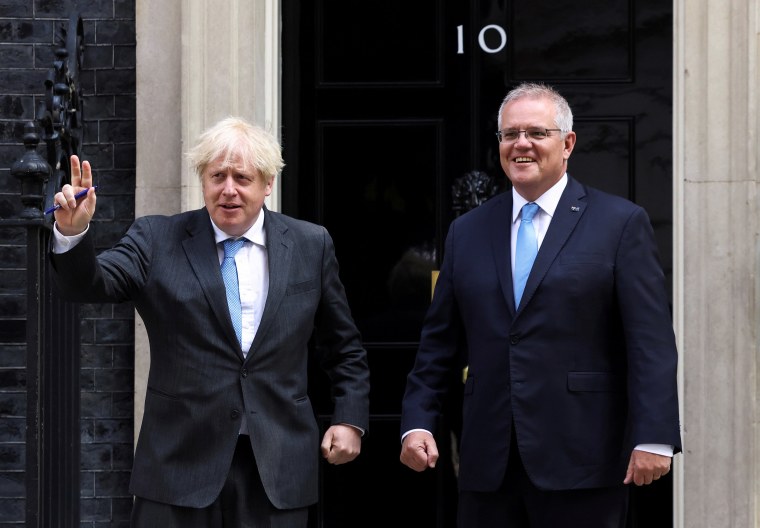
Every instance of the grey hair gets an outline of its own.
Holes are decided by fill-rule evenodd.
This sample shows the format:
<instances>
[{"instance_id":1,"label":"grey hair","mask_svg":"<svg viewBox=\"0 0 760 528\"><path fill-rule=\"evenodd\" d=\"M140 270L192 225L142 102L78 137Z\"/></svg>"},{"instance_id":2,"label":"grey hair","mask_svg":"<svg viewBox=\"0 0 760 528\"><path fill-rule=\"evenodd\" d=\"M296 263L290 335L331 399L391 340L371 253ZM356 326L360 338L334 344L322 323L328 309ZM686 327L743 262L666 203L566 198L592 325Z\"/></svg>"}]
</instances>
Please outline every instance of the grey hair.
<instances>
[{"instance_id":1,"label":"grey hair","mask_svg":"<svg viewBox=\"0 0 760 528\"><path fill-rule=\"evenodd\" d=\"M206 130L200 135L196 145L185 154L197 174L200 178L209 164L220 157L224 157L223 165L234 163L234 158L239 156L245 167L255 169L270 183L279 175L284 165L281 146L276 138L269 132L257 125L252 124L241 118L232 116L220 121Z\"/></svg>"},{"instance_id":2,"label":"grey hair","mask_svg":"<svg viewBox=\"0 0 760 528\"><path fill-rule=\"evenodd\" d=\"M497 126L501 126L501 121L503 110L508 103L519 99L528 98L534 99L539 98L547 98L553 102L555 109L555 126L562 130L562 136L573 129L573 115L568 102L560 93L550 86L540 83L522 83L507 93L499 108L497 119Z\"/></svg>"}]
</instances>

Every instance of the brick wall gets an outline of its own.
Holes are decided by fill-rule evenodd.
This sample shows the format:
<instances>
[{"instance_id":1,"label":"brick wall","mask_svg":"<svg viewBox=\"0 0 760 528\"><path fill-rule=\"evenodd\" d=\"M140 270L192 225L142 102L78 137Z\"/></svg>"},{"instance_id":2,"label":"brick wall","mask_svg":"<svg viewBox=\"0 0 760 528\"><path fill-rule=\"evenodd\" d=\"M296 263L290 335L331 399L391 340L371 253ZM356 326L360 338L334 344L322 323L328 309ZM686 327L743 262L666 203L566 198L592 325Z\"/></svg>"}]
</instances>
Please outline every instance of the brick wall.
<instances>
[{"instance_id":1,"label":"brick wall","mask_svg":"<svg viewBox=\"0 0 760 528\"><path fill-rule=\"evenodd\" d=\"M135 158L135 0L1 0L0 5L0 127L0 219L14 216L21 209L19 181L10 175L10 167L23 153L22 139L24 123L33 120L54 55L56 30L67 26L70 14L78 12L83 21L85 46L80 85L84 108L84 133L82 155L93 164L99 199L92 227L99 248L111 247L134 219ZM128 490L133 438L134 311L132 305L84 305L80 307L81 325L81 527L127 527L131 502ZM26 348L25 344L26 276L25 229L0 229L0 528L24 525L26 389L25 384Z\"/></svg>"}]
</instances>

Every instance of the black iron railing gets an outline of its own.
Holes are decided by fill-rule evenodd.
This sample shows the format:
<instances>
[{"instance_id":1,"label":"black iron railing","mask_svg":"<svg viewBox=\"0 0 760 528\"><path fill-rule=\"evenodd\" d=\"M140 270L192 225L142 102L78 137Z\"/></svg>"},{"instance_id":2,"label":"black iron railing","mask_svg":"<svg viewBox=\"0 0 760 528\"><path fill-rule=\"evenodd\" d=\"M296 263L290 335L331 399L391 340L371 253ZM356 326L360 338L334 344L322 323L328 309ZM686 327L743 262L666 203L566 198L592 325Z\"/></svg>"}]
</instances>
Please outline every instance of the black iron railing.
<instances>
[{"instance_id":1,"label":"black iron railing","mask_svg":"<svg viewBox=\"0 0 760 528\"><path fill-rule=\"evenodd\" d=\"M78 306L59 299L53 290L49 276L46 254L51 234L51 215L43 215L44 208L52 203L52 197L62 185L70 180L70 155L79 153L82 126L82 105L79 87L79 75L83 46L83 26L79 15L74 15L58 31L54 62L45 81L45 94L37 108L35 121L25 124L24 143L25 151L11 169L11 175L21 181L21 210L15 218L0 219L0 228L26 228L27 267L26 362L27 415L26 424L26 491L25 526L29 528L79 527L80 392L79 385L80 348Z\"/></svg>"}]
</instances>

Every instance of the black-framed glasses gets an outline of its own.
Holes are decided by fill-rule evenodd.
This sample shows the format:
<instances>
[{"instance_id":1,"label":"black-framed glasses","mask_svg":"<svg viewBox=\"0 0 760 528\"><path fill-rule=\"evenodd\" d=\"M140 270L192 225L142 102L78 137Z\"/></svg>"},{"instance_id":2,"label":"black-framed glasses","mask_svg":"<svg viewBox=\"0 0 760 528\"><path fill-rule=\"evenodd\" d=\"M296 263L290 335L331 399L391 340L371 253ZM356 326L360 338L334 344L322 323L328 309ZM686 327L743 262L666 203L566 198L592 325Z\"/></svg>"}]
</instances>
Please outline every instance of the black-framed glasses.
<instances>
[{"instance_id":1,"label":"black-framed glasses","mask_svg":"<svg viewBox=\"0 0 760 528\"><path fill-rule=\"evenodd\" d=\"M496 132L497 137L499 142L513 142L518 140L521 133L524 133L526 138L530 141L540 141L545 139L550 136L550 132L562 132L561 129L531 128L526 130L508 129L501 130Z\"/></svg>"}]
</instances>

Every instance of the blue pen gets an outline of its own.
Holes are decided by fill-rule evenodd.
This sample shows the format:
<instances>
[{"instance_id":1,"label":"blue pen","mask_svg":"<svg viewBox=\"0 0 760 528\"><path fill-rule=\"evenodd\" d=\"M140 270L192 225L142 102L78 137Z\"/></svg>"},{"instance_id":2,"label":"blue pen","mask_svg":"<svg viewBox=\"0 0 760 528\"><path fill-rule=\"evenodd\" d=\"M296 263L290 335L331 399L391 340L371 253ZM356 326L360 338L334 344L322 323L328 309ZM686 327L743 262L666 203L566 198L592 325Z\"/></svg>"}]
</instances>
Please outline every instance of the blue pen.
<instances>
[{"instance_id":1,"label":"blue pen","mask_svg":"<svg viewBox=\"0 0 760 528\"><path fill-rule=\"evenodd\" d=\"M48 209L43 213L46 215L52 213L57 210L61 208L61 204L56 204L56 205ZM79 192L74 195L74 198L77 199L84 197L88 193L89 189L90 188L88 188ZM97 185L92 187L97 190Z\"/></svg>"}]
</instances>

